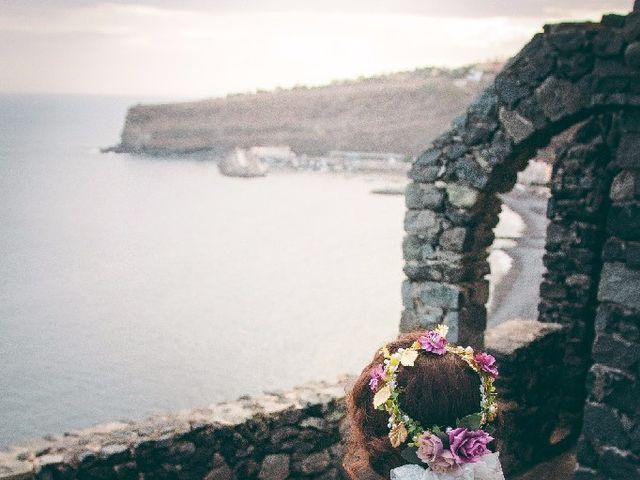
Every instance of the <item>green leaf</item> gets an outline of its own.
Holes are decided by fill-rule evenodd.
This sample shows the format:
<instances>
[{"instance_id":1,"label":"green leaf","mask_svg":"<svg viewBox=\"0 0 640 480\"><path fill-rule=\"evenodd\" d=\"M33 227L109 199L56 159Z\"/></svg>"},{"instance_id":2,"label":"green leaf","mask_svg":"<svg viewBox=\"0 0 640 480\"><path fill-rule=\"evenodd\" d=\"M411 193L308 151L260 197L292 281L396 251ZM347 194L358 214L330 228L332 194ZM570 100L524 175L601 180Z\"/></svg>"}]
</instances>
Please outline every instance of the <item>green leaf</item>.
<instances>
[{"instance_id":1,"label":"green leaf","mask_svg":"<svg viewBox=\"0 0 640 480\"><path fill-rule=\"evenodd\" d=\"M478 412L470 415L468 415L457 421L457 426L466 428L469 430L476 430L480 429L481 424L482 420L482 413Z\"/></svg>"}]
</instances>

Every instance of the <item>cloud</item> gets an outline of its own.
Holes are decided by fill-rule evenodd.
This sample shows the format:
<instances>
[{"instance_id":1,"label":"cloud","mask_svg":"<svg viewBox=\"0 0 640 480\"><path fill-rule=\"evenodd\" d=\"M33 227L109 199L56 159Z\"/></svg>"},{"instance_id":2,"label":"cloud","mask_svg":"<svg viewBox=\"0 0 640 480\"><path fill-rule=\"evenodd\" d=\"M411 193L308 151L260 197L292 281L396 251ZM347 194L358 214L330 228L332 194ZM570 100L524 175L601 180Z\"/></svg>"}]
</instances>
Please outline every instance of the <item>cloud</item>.
<instances>
[{"instance_id":1,"label":"cloud","mask_svg":"<svg viewBox=\"0 0 640 480\"><path fill-rule=\"evenodd\" d=\"M241 13L291 12L310 13L392 13L452 17L493 17L497 16L518 17L534 17L555 16L575 18L583 14L611 11L626 12L632 10L633 0L564 0L560 2L553 0L460 0L453 1L427 0L334 0L143 0L110 0L112 4L135 4L166 9L187 9L212 13L230 12ZM10 1L4 0L8 7L37 9L44 7L65 9L99 5L107 2L92 0L59 0L55 1L35 0Z\"/></svg>"},{"instance_id":2,"label":"cloud","mask_svg":"<svg viewBox=\"0 0 640 480\"><path fill-rule=\"evenodd\" d=\"M287 11L285 0L269 2L270 11L258 10L256 1L206 1L208 8L198 8L203 2L185 0L176 8L173 1L137 2L79 2L72 0L56 2L36 2L25 0L0 9L0 45L13 45L0 51L0 84L5 91L32 92L165 95L197 97L299 84L317 85L333 80L415 68L426 65L459 65L513 55L547 21L567 18L496 15L477 17L467 15L431 16L420 13L423 3L403 1L370 3L403 6L395 13L355 11L360 1L348 2L351 11L338 11L331 0L322 8L298 0L299 11ZM600 11L586 13L587 18L598 19ZM506 2L486 2L494 7Z\"/></svg>"}]
</instances>

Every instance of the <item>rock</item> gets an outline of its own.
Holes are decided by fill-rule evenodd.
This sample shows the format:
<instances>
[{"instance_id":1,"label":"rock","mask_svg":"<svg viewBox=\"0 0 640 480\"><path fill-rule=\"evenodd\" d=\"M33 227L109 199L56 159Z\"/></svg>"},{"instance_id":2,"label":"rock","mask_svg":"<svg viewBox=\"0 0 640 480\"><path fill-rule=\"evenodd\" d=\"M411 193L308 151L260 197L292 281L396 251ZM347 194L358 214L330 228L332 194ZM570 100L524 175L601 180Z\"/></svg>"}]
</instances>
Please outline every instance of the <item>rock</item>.
<instances>
[{"instance_id":1,"label":"rock","mask_svg":"<svg viewBox=\"0 0 640 480\"><path fill-rule=\"evenodd\" d=\"M629 239L631 240L640 239L640 205L629 203L631 204L611 205L607 218L607 228L610 233L623 239Z\"/></svg>"},{"instance_id":2,"label":"rock","mask_svg":"<svg viewBox=\"0 0 640 480\"><path fill-rule=\"evenodd\" d=\"M472 186L476 188L481 189L485 187L489 179L488 175L476 161L471 157L466 157L458 160L455 164L455 173L459 180L469 183Z\"/></svg>"},{"instance_id":3,"label":"rock","mask_svg":"<svg viewBox=\"0 0 640 480\"><path fill-rule=\"evenodd\" d=\"M624 38L618 31L611 29L602 29L596 36L593 41L593 48L595 55L605 57L618 55L621 51L624 45Z\"/></svg>"},{"instance_id":4,"label":"rock","mask_svg":"<svg viewBox=\"0 0 640 480\"><path fill-rule=\"evenodd\" d=\"M414 163L410 169L408 175L409 178L417 182L426 183L432 183L438 178L438 174L441 168L437 166L424 166Z\"/></svg>"},{"instance_id":5,"label":"rock","mask_svg":"<svg viewBox=\"0 0 640 480\"><path fill-rule=\"evenodd\" d=\"M611 186L610 197L614 202L620 202L633 199L635 192L635 177L634 173L628 170L624 170L617 175L614 179Z\"/></svg>"},{"instance_id":6,"label":"rock","mask_svg":"<svg viewBox=\"0 0 640 480\"><path fill-rule=\"evenodd\" d=\"M225 176L238 177L262 177L266 175L268 168L259 157L243 149L237 148L218 162L219 171Z\"/></svg>"},{"instance_id":7,"label":"rock","mask_svg":"<svg viewBox=\"0 0 640 480\"><path fill-rule=\"evenodd\" d=\"M289 476L290 470L290 460L288 455L284 454L274 454L270 455L267 455L262 462L261 468L258 477L261 480L284 480Z\"/></svg>"},{"instance_id":8,"label":"rock","mask_svg":"<svg viewBox=\"0 0 640 480\"><path fill-rule=\"evenodd\" d=\"M553 323L546 323L530 320L515 319L509 320L487 331L485 341L487 349L493 352L503 355L510 355L517 351L526 347L533 342L541 340L548 336L553 336L562 335L563 328L561 325Z\"/></svg>"},{"instance_id":9,"label":"rock","mask_svg":"<svg viewBox=\"0 0 640 480\"><path fill-rule=\"evenodd\" d=\"M521 99L525 97L530 93L526 86L521 84L516 79L508 78L504 74L499 74L495 81L496 90L499 97L507 106L511 107L517 103Z\"/></svg>"},{"instance_id":10,"label":"rock","mask_svg":"<svg viewBox=\"0 0 640 480\"><path fill-rule=\"evenodd\" d=\"M605 263L602 269L598 293L598 300L602 302L608 301L617 303L623 306L636 309L640 309L640 272L636 270L631 270L621 263Z\"/></svg>"},{"instance_id":11,"label":"rock","mask_svg":"<svg viewBox=\"0 0 640 480\"><path fill-rule=\"evenodd\" d=\"M407 187L405 192L406 206L410 209L437 209L442 206L444 198L444 194L442 190L437 188L432 184L426 184L410 183Z\"/></svg>"},{"instance_id":12,"label":"rock","mask_svg":"<svg viewBox=\"0 0 640 480\"><path fill-rule=\"evenodd\" d=\"M450 182L446 187L449 203L458 208L470 208L474 206L479 198L480 192L472 188Z\"/></svg>"},{"instance_id":13,"label":"rock","mask_svg":"<svg viewBox=\"0 0 640 480\"><path fill-rule=\"evenodd\" d=\"M451 160L455 160L463 156L468 150L468 146L465 144L460 142L456 142L447 149L447 157Z\"/></svg>"},{"instance_id":14,"label":"rock","mask_svg":"<svg viewBox=\"0 0 640 480\"><path fill-rule=\"evenodd\" d=\"M521 142L533 134L535 130L533 123L529 120L521 116L517 111L511 110L501 107L499 114L499 118L502 125L507 133L513 140L516 144Z\"/></svg>"},{"instance_id":15,"label":"rock","mask_svg":"<svg viewBox=\"0 0 640 480\"><path fill-rule=\"evenodd\" d=\"M319 417L306 417L300 424L300 428L309 428L314 429L320 431L325 431L327 428L327 422L323 418Z\"/></svg>"},{"instance_id":16,"label":"rock","mask_svg":"<svg viewBox=\"0 0 640 480\"><path fill-rule=\"evenodd\" d=\"M409 261L413 260L417 261L422 259L422 247L424 242L420 240L418 236L412 235L408 235L404 237L402 249L403 249L403 257L405 261Z\"/></svg>"},{"instance_id":17,"label":"rock","mask_svg":"<svg viewBox=\"0 0 640 480\"><path fill-rule=\"evenodd\" d=\"M448 250L456 252L463 252L465 245L465 241L467 237L467 229L463 227L456 227L445 230L440 237L439 243L444 250Z\"/></svg>"},{"instance_id":18,"label":"rock","mask_svg":"<svg viewBox=\"0 0 640 480\"><path fill-rule=\"evenodd\" d=\"M628 451L624 451L614 446L607 446L602 448L602 454L600 458L599 466L604 475L612 479L627 479L640 478L640 463L637 456Z\"/></svg>"},{"instance_id":19,"label":"rock","mask_svg":"<svg viewBox=\"0 0 640 480\"><path fill-rule=\"evenodd\" d=\"M562 118L577 112L585 105L585 99L584 94L577 86L566 80L561 80L554 77L549 77L535 92L536 99L549 120L556 121Z\"/></svg>"},{"instance_id":20,"label":"rock","mask_svg":"<svg viewBox=\"0 0 640 480\"><path fill-rule=\"evenodd\" d=\"M616 156L616 164L623 168L627 167L634 168L640 167L640 133L626 133L620 140L620 144L619 144Z\"/></svg>"},{"instance_id":21,"label":"rock","mask_svg":"<svg viewBox=\"0 0 640 480\"><path fill-rule=\"evenodd\" d=\"M638 392L638 385L634 385L634 376L619 369L599 364L595 364L590 369L586 384L587 390L590 394L591 401L595 402L608 404L620 411L633 416L637 400Z\"/></svg>"},{"instance_id":22,"label":"rock","mask_svg":"<svg viewBox=\"0 0 640 480\"><path fill-rule=\"evenodd\" d=\"M623 30L623 34L626 41L630 43L640 38L640 11L635 11L627 16L625 20L625 24Z\"/></svg>"},{"instance_id":23,"label":"rock","mask_svg":"<svg viewBox=\"0 0 640 480\"><path fill-rule=\"evenodd\" d=\"M419 298L423 304L430 307L456 309L460 306L460 296L461 292L458 286L444 283L432 282L425 282L415 285Z\"/></svg>"},{"instance_id":24,"label":"rock","mask_svg":"<svg viewBox=\"0 0 640 480\"><path fill-rule=\"evenodd\" d=\"M634 370L636 365L640 359L640 349L632 342L628 341L619 334L598 333L594 342L593 349L593 354L594 362L597 363L619 369Z\"/></svg>"},{"instance_id":25,"label":"rock","mask_svg":"<svg viewBox=\"0 0 640 480\"><path fill-rule=\"evenodd\" d=\"M306 475L318 474L324 471L328 468L331 463L331 459L329 453L325 451L320 452L312 453L308 455L300 462L298 467L300 472Z\"/></svg>"},{"instance_id":26,"label":"rock","mask_svg":"<svg viewBox=\"0 0 640 480\"><path fill-rule=\"evenodd\" d=\"M551 44L562 53L572 53L583 49L587 46L588 42L585 32L582 29L576 28L575 29L560 31L556 31L550 36Z\"/></svg>"},{"instance_id":27,"label":"rock","mask_svg":"<svg viewBox=\"0 0 640 480\"><path fill-rule=\"evenodd\" d=\"M626 245L624 259L628 267L634 269L640 269L640 242L628 242Z\"/></svg>"},{"instance_id":28,"label":"rock","mask_svg":"<svg viewBox=\"0 0 640 480\"><path fill-rule=\"evenodd\" d=\"M640 69L640 42L636 42L632 43L626 48L624 56L626 64L635 69Z\"/></svg>"},{"instance_id":29,"label":"rock","mask_svg":"<svg viewBox=\"0 0 640 480\"><path fill-rule=\"evenodd\" d=\"M441 150L437 148L433 148L424 152L416 159L415 164L422 166L432 166L437 165L437 163L441 153Z\"/></svg>"},{"instance_id":30,"label":"rock","mask_svg":"<svg viewBox=\"0 0 640 480\"><path fill-rule=\"evenodd\" d=\"M429 237L431 237L437 233L440 225L436 213L430 210L408 210L405 215L404 228L407 233Z\"/></svg>"}]
</instances>

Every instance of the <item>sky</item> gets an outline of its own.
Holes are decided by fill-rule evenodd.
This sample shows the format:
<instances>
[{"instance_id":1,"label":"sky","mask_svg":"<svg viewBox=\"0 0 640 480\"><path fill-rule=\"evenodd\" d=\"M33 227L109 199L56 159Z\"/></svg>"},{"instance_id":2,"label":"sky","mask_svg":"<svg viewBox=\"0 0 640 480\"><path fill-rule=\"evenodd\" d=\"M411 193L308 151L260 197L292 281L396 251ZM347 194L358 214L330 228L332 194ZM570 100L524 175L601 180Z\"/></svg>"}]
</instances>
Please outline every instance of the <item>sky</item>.
<instances>
[{"instance_id":1,"label":"sky","mask_svg":"<svg viewBox=\"0 0 640 480\"><path fill-rule=\"evenodd\" d=\"M113 0L0 0L0 93L81 94L160 97L181 99L220 96L225 94L299 85L319 85L335 80L406 70L427 66L456 66L513 56L546 22L598 20L604 12L625 13L632 9L633 0L323 0Z\"/></svg>"}]
</instances>

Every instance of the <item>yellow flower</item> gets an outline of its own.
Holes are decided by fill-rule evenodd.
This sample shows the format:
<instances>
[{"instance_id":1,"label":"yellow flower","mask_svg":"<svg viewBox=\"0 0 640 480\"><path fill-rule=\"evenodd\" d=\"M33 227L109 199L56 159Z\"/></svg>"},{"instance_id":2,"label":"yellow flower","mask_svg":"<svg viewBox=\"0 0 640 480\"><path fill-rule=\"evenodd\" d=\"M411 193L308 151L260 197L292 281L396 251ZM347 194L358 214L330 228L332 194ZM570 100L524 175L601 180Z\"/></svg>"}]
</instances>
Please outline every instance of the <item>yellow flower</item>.
<instances>
[{"instance_id":1,"label":"yellow flower","mask_svg":"<svg viewBox=\"0 0 640 480\"><path fill-rule=\"evenodd\" d=\"M406 441L408 436L408 432L403 422L394 425L389 433L389 437L392 445L395 449L401 445Z\"/></svg>"},{"instance_id":2,"label":"yellow flower","mask_svg":"<svg viewBox=\"0 0 640 480\"><path fill-rule=\"evenodd\" d=\"M449 327L445 325L441 324L434 329L437 333L439 333L442 337L446 337L447 333L448 333Z\"/></svg>"},{"instance_id":3,"label":"yellow flower","mask_svg":"<svg viewBox=\"0 0 640 480\"><path fill-rule=\"evenodd\" d=\"M382 405L390 398L391 394L391 390L389 386L384 386L386 387L381 388L375 395L373 400L374 408L377 408Z\"/></svg>"},{"instance_id":4,"label":"yellow flower","mask_svg":"<svg viewBox=\"0 0 640 480\"><path fill-rule=\"evenodd\" d=\"M414 363L418 356L418 352L414 350L404 350L401 355L400 362L403 366L414 366Z\"/></svg>"}]
</instances>

